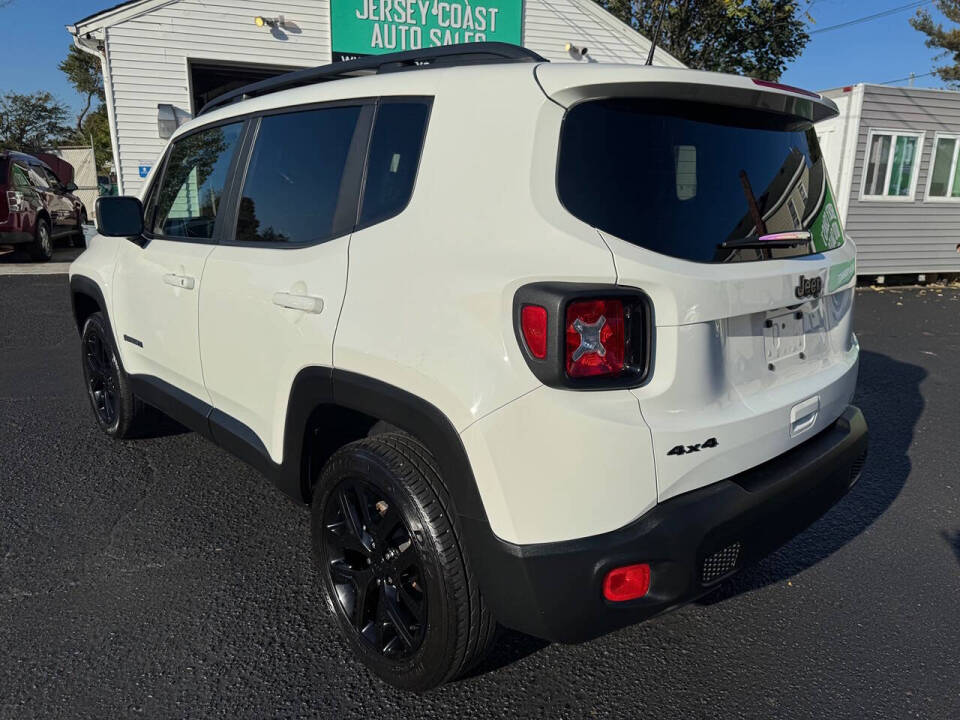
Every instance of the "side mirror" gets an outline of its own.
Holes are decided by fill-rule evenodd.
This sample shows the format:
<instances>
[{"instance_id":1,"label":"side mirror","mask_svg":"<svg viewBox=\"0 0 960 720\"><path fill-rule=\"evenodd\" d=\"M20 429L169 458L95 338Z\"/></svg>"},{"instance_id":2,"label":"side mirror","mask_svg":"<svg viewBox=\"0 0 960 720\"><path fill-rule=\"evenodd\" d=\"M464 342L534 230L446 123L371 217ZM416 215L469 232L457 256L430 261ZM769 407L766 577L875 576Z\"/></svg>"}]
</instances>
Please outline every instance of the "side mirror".
<instances>
[{"instance_id":1,"label":"side mirror","mask_svg":"<svg viewBox=\"0 0 960 720\"><path fill-rule=\"evenodd\" d=\"M73 182L69 182L65 187L66 191L72 193L78 190L78 186Z\"/></svg>"},{"instance_id":2,"label":"side mirror","mask_svg":"<svg viewBox=\"0 0 960 720\"><path fill-rule=\"evenodd\" d=\"M107 236L132 238L141 236L144 230L143 207L141 202L138 198L129 196L98 197L96 206L96 213L98 220L98 229L101 234Z\"/></svg>"}]
</instances>

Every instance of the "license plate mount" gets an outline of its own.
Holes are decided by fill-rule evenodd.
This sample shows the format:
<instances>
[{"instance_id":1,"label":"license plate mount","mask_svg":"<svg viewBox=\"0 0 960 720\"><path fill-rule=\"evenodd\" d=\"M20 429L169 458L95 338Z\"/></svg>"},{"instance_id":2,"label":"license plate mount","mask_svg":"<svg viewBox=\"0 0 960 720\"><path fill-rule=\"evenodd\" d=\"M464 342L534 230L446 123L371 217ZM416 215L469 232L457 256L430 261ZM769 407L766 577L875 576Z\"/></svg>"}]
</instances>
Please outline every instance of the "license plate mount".
<instances>
[{"instance_id":1,"label":"license plate mount","mask_svg":"<svg viewBox=\"0 0 960 720\"><path fill-rule=\"evenodd\" d=\"M764 344L766 360L769 363L775 363L782 360L799 355L804 352L805 342L804 323L802 313L796 312L790 312L769 316L764 323Z\"/></svg>"}]
</instances>

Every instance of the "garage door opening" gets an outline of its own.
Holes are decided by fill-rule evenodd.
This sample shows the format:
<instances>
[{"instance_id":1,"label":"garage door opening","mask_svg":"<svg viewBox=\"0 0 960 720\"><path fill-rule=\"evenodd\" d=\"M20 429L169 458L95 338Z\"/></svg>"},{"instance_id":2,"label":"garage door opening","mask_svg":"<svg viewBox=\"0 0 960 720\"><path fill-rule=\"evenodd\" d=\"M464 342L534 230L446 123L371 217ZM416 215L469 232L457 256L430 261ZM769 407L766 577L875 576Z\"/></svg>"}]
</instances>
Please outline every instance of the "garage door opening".
<instances>
[{"instance_id":1,"label":"garage door opening","mask_svg":"<svg viewBox=\"0 0 960 720\"><path fill-rule=\"evenodd\" d=\"M195 116L207 102L221 95L249 84L299 69L295 67L279 67L273 66L191 62L190 67L192 114Z\"/></svg>"}]
</instances>

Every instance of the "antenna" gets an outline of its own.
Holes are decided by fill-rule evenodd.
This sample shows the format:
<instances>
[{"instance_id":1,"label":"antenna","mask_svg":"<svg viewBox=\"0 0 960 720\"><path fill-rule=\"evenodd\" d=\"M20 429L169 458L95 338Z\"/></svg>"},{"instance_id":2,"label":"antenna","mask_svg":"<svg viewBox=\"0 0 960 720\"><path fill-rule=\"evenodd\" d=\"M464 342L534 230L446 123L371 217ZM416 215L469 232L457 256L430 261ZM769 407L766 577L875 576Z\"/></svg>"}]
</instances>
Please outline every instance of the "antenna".
<instances>
[{"instance_id":1,"label":"antenna","mask_svg":"<svg viewBox=\"0 0 960 720\"><path fill-rule=\"evenodd\" d=\"M661 0L661 4L654 33L651 39L651 45L646 64L648 66L653 65L654 54L659 40L664 15L668 4L668 0Z\"/></svg>"}]
</instances>

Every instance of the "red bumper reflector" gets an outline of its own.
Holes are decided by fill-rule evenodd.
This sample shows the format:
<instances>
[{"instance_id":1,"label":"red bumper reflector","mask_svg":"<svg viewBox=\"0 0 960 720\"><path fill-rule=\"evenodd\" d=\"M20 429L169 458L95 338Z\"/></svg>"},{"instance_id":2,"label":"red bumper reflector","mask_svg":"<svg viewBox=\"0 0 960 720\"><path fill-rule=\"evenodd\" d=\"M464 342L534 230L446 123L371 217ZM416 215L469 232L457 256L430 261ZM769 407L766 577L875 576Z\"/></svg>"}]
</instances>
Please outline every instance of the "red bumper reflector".
<instances>
[{"instance_id":1,"label":"red bumper reflector","mask_svg":"<svg viewBox=\"0 0 960 720\"><path fill-rule=\"evenodd\" d=\"M603 581L603 594L606 599L613 602L621 602L636 599L646 595L650 585L650 566L646 564L637 564L613 569L608 572Z\"/></svg>"},{"instance_id":2,"label":"red bumper reflector","mask_svg":"<svg viewBox=\"0 0 960 720\"><path fill-rule=\"evenodd\" d=\"M547 310L543 307L535 305L524 305L521 311L521 327L524 339L531 354L538 359L545 359L547 355Z\"/></svg>"}]
</instances>

